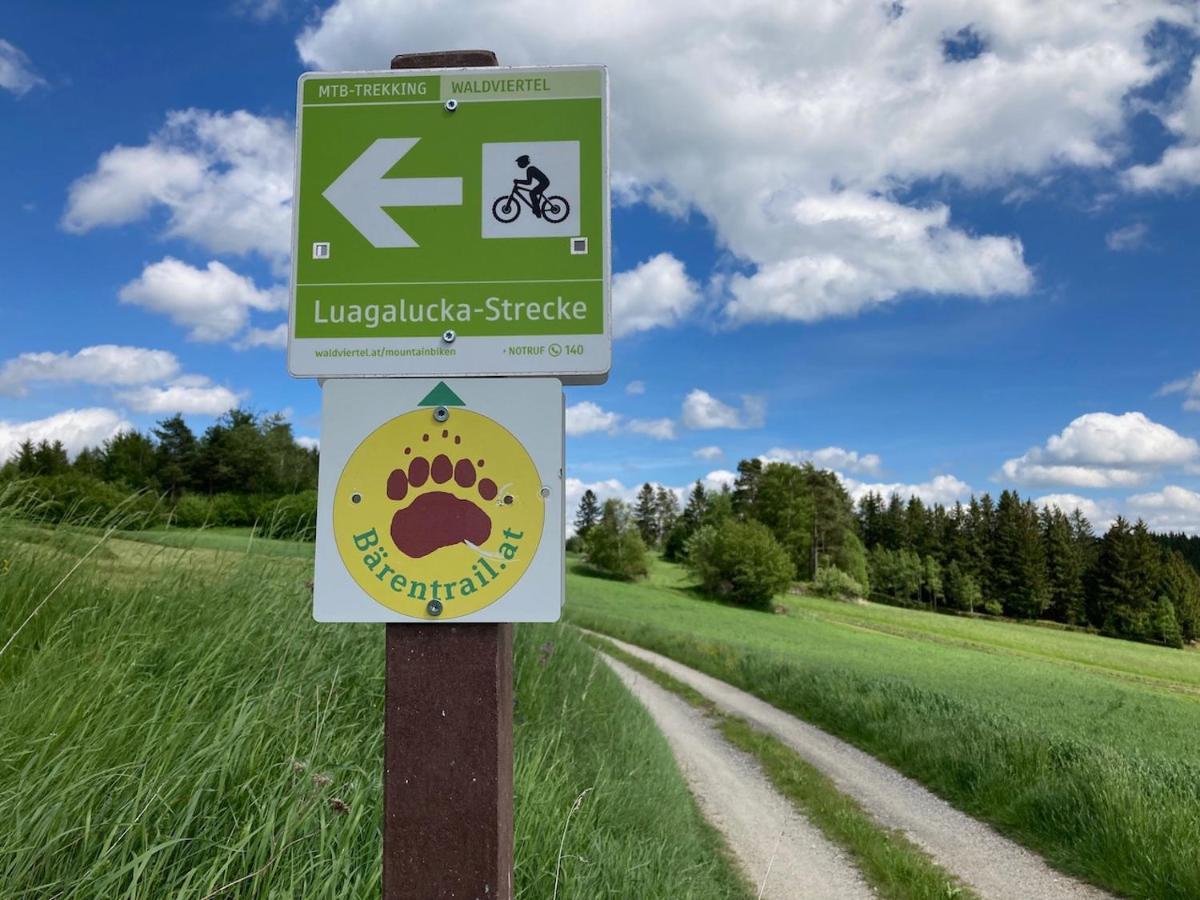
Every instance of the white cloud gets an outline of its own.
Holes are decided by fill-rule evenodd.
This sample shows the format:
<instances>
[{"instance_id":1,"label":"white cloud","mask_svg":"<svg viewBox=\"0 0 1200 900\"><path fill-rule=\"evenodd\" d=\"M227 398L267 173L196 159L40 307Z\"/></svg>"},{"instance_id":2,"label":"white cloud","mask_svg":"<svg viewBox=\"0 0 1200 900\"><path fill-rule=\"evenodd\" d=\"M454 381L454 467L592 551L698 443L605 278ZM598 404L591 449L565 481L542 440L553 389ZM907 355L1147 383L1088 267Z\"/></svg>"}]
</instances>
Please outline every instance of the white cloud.
<instances>
[{"instance_id":1,"label":"white cloud","mask_svg":"<svg viewBox=\"0 0 1200 900\"><path fill-rule=\"evenodd\" d=\"M302 60L315 67L334 70L386 65L395 50L394 23L402 16L407 41L416 46L492 46L507 65L605 60L613 73L613 149L617 200L640 199L677 216L696 209L708 218L720 243L747 264L751 273L724 284L729 322L847 315L911 292L985 297L1028 291L1033 281L1019 241L1005 235L977 235L954 222L945 207L906 205L903 191L918 182L946 178L965 185L1007 188L1069 168L1113 168L1127 132L1129 92L1150 83L1165 68L1148 36L1164 22L1191 27L1195 11L1171 0L1046 4L1037 0L935 0L903 6L869 0L745 5L672 1L592 5L565 15L551 0L426 4L381 0L340 0L327 8L296 40ZM948 60L943 41L969 24L982 41L982 52L967 61Z\"/></svg>"},{"instance_id":2,"label":"white cloud","mask_svg":"<svg viewBox=\"0 0 1200 900\"><path fill-rule=\"evenodd\" d=\"M951 505L957 501L967 498L971 493L970 486L955 476L946 474L938 475L926 482L912 484L900 483L865 483L836 472L855 503L865 494L876 493L888 499L892 494L897 494L904 498L915 495L928 504Z\"/></svg>"},{"instance_id":3,"label":"white cloud","mask_svg":"<svg viewBox=\"0 0 1200 900\"><path fill-rule=\"evenodd\" d=\"M35 88L46 84L45 80L35 72L27 55L8 41L0 38L0 87L9 91L18 96L22 96Z\"/></svg>"},{"instance_id":4,"label":"white cloud","mask_svg":"<svg viewBox=\"0 0 1200 900\"><path fill-rule=\"evenodd\" d=\"M1106 246L1111 250L1120 252L1134 250L1144 245L1149 233L1149 226L1145 223L1135 223L1116 229L1107 234L1105 238Z\"/></svg>"},{"instance_id":5,"label":"white cloud","mask_svg":"<svg viewBox=\"0 0 1200 900\"><path fill-rule=\"evenodd\" d=\"M1164 396L1176 393L1183 393L1184 397L1183 409L1191 411L1200 411L1200 370L1188 377L1171 382L1163 386L1158 392L1157 396Z\"/></svg>"},{"instance_id":6,"label":"white cloud","mask_svg":"<svg viewBox=\"0 0 1200 900\"><path fill-rule=\"evenodd\" d=\"M72 457L85 447L97 446L119 433L133 428L132 424L124 419L115 410L94 407L81 409L70 409L44 419L20 422L0 420L0 461L6 461L16 452L20 444L27 439L37 443L43 440L50 442L61 441Z\"/></svg>"},{"instance_id":7,"label":"white cloud","mask_svg":"<svg viewBox=\"0 0 1200 900\"><path fill-rule=\"evenodd\" d=\"M1034 278L1023 263L1021 242L1016 238L973 237L949 226L949 209L945 204L913 209L876 196L846 190L834 195L803 197L778 214L787 217L792 243L761 262L753 275L735 274L725 282L731 296L723 313L732 324L779 319L812 322L831 317L853 315L907 293L964 294L982 298L1028 292ZM799 241L808 252L793 256L789 249Z\"/></svg>"},{"instance_id":8,"label":"white cloud","mask_svg":"<svg viewBox=\"0 0 1200 900\"><path fill-rule=\"evenodd\" d=\"M173 377L179 370L179 363L174 354L167 351L106 344L86 347L75 353L29 352L7 360L0 369L0 394L24 397L30 384L36 382L79 382L98 385L135 385Z\"/></svg>"},{"instance_id":9,"label":"white cloud","mask_svg":"<svg viewBox=\"0 0 1200 900\"><path fill-rule=\"evenodd\" d=\"M583 401L566 407L566 433L571 436L578 436L596 432L615 432L621 420L621 414L604 410L598 405L591 401Z\"/></svg>"},{"instance_id":10,"label":"white cloud","mask_svg":"<svg viewBox=\"0 0 1200 900\"><path fill-rule=\"evenodd\" d=\"M643 381L637 380L627 383L625 390L628 395L643 395L646 391L646 387Z\"/></svg>"},{"instance_id":11,"label":"white cloud","mask_svg":"<svg viewBox=\"0 0 1200 900\"><path fill-rule=\"evenodd\" d=\"M815 450L772 448L761 457L764 462L784 462L798 465L809 461L819 468L848 471L852 473L878 475L881 470L881 458L874 453L861 454L857 451L832 446Z\"/></svg>"},{"instance_id":12,"label":"white cloud","mask_svg":"<svg viewBox=\"0 0 1200 900\"><path fill-rule=\"evenodd\" d=\"M249 329L243 337L234 343L234 348L241 350L262 347L277 349L286 349L288 338L288 326L286 322L269 329L253 328Z\"/></svg>"},{"instance_id":13,"label":"white cloud","mask_svg":"<svg viewBox=\"0 0 1200 900\"><path fill-rule=\"evenodd\" d=\"M296 436L295 441L296 444L306 449L312 450L313 449L319 450L320 446L319 438L317 438L306 436Z\"/></svg>"},{"instance_id":14,"label":"white cloud","mask_svg":"<svg viewBox=\"0 0 1200 900\"><path fill-rule=\"evenodd\" d=\"M1193 534L1200 534L1200 493L1179 486L1169 485L1156 492L1133 495L1127 501L1132 512L1144 519L1152 531L1181 531Z\"/></svg>"},{"instance_id":15,"label":"white cloud","mask_svg":"<svg viewBox=\"0 0 1200 900\"><path fill-rule=\"evenodd\" d=\"M1156 163L1131 166L1124 175L1127 186L1136 191L1170 191L1200 184L1200 57L1193 61L1189 83L1184 90L1158 113L1167 128L1179 141L1167 147Z\"/></svg>"},{"instance_id":16,"label":"white cloud","mask_svg":"<svg viewBox=\"0 0 1200 900\"><path fill-rule=\"evenodd\" d=\"M765 420L766 402L763 398L751 395L742 395L742 405L740 410L724 403L703 390L694 388L683 401L681 417L683 425L690 429L716 429L721 428L740 429L757 428L762 426Z\"/></svg>"},{"instance_id":17,"label":"white cloud","mask_svg":"<svg viewBox=\"0 0 1200 900\"><path fill-rule=\"evenodd\" d=\"M614 338L657 327L671 327L681 323L700 301L700 293L695 283L689 279L681 262L669 253L660 253L631 270L616 274L612 281L612 325Z\"/></svg>"},{"instance_id":18,"label":"white cloud","mask_svg":"<svg viewBox=\"0 0 1200 900\"><path fill-rule=\"evenodd\" d=\"M220 262L210 261L205 269L198 269L169 256L160 261L146 266L141 276L123 287L120 292L120 301L168 315L174 323L190 328L188 339L202 341L218 341L232 338L248 324L250 309L269 311L286 307L286 296L281 288L259 289L250 278L236 273Z\"/></svg>"},{"instance_id":19,"label":"white cloud","mask_svg":"<svg viewBox=\"0 0 1200 900\"><path fill-rule=\"evenodd\" d=\"M692 455L699 459L710 461L720 458L725 454L720 447L713 445L697 448Z\"/></svg>"},{"instance_id":20,"label":"white cloud","mask_svg":"<svg viewBox=\"0 0 1200 900\"><path fill-rule=\"evenodd\" d=\"M145 386L122 392L117 396L138 412L160 414L184 413L216 416L238 405L245 395L215 384L205 376L192 375L181 377L162 387Z\"/></svg>"},{"instance_id":21,"label":"white cloud","mask_svg":"<svg viewBox=\"0 0 1200 900\"><path fill-rule=\"evenodd\" d=\"M1044 447L1034 447L1020 457L1007 460L1000 470L1004 478L1018 484L1037 486L1066 486L1088 488L1125 487L1140 484L1160 469L1188 466L1200 459L1200 445L1193 439L1180 435L1168 427L1152 421L1140 412L1130 412L1120 415L1099 412L1086 414L1075 419L1060 434L1049 437Z\"/></svg>"},{"instance_id":22,"label":"white cloud","mask_svg":"<svg viewBox=\"0 0 1200 900\"><path fill-rule=\"evenodd\" d=\"M214 253L261 254L282 271L290 250L290 207L293 171L293 129L287 121L244 112L220 113L190 109L168 113L165 126L140 147L116 146L101 156L94 171L72 183L62 226L70 232L85 233L97 227L123 225L143 219L159 206L169 213L165 236L189 239Z\"/></svg>"},{"instance_id":23,"label":"white cloud","mask_svg":"<svg viewBox=\"0 0 1200 900\"><path fill-rule=\"evenodd\" d=\"M1071 493L1053 493L1036 498L1034 503L1047 509L1056 507L1069 516L1077 509L1086 517L1095 529L1106 530L1115 518L1116 514L1111 503L1107 501L1100 501Z\"/></svg>"},{"instance_id":24,"label":"white cloud","mask_svg":"<svg viewBox=\"0 0 1200 900\"><path fill-rule=\"evenodd\" d=\"M706 474L701 481L706 490L713 491L720 491L727 487L732 488L735 482L737 477L736 473L728 470L714 470Z\"/></svg>"},{"instance_id":25,"label":"white cloud","mask_svg":"<svg viewBox=\"0 0 1200 900\"><path fill-rule=\"evenodd\" d=\"M670 418L659 418L657 419L634 419L629 421L626 427L627 431L648 436L658 440L673 440L677 437L675 421Z\"/></svg>"}]
</instances>

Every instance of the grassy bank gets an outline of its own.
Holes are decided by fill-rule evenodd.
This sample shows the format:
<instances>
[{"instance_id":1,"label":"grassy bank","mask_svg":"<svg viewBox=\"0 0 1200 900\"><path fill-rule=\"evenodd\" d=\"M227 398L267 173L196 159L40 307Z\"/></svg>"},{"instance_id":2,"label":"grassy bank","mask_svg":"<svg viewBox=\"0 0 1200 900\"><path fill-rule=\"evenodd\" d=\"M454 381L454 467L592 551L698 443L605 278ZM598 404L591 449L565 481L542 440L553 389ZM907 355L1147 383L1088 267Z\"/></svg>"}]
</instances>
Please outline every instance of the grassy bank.
<instances>
[{"instance_id":1,"label":"grassy bank","mask_svg":"<svg viewBox=\"0 0 1200 900\"><path fill-rule=\"evenodd\" d=\"M1053 864L1131 897L1183 898L1200 896L1200 750L1200 702L1190 687L1200 669L1199 655L1032 627L941 617L921 612L788 598L788 615L755 614L699 599L678 568L659 563L648 583L629 585L568 574L568 617L577 623L657 650L745 689L847 739L926 784L960 808L992 822L1008 834L1043 853Z\"/></svg>"},{"instance_id":2,"label":"grassy bank","mask_svg":"<svg viewBox=\"0 0 1200 900\"><path fill-rule=\"evenodd\" d=\"M380 878L380 808L383 633L377 626L329 626L310 621L311 563L291 547L255 541L260 552L243 553L246 535L172 533L156 543L114 539L93 551L96 538L85 531L40 530L0 526L0 690L0 895L25 898L212 897L377 898ZM516 639L516 886L521 898L578 897L741 897L747 894L698 814L661 736L643 711L568 628L521 626Z\"/></svg>"}]
</instances>

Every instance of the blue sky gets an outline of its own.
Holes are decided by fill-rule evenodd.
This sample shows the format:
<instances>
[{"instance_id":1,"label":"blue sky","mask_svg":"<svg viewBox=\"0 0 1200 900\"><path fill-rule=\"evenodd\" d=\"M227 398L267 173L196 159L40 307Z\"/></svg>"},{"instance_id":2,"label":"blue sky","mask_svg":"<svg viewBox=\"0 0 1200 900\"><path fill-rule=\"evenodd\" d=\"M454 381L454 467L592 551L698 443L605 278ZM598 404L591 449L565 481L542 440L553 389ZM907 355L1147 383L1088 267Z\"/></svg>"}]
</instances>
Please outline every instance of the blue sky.
<instances>
[{"instance_id":1,"label":"blue sky","mask_svg":"<svg viewBox=\"0 0 1200 900\"><path fill-rule=\"evenodd\" d=\"M277 330L284 319L295 79L304 70L385 67L393 52L456 46L491 46L505 64L607 63L613 86L614 365L607 386L569 389L569 500L588 486L621 496L648 480L682 488L698 477L719 484L744 456L814 461L840 472L853 493L881 484L942 501L1005 488L1083 509L1099 523L1122 511L1161 527L1200 531L1200 376L1196 187L1200 182L1200 76L1194 76L1200 23L1196 5L1147 1L1129 10L1074 3L1048 12L1025 0L973 4L969 19L958 2L765 4L615 3L571 15L542 0L431 5L364 0L319 5L233 0L199 5L10 3L0 36L0 451L28 435L62 437L73 449L181 409L199 431L232 402L292 415L298 435L319 439L319 388L288 377Z\"/></svg>"}]
</instances>

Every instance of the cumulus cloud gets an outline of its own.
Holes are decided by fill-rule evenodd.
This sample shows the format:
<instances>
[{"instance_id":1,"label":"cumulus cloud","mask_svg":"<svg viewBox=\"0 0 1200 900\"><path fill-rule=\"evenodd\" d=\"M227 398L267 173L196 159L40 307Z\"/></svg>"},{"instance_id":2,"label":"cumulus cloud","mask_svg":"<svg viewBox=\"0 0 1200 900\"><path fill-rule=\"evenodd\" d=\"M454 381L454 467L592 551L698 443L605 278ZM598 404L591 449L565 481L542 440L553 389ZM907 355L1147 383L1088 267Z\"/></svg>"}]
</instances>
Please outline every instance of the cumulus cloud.
<instances>
[{"instance_id":1,"label":"cumulus cloud","mask_svg":"<svg viewBox=\"0 0 1200 900\"><path fill-rule=\"evenodd\" d=\"M1181 531L1193 534L1200 534L1200 493L1175 485L1169 485L1159 491L1131 496L1127 501L1131 511L1146 521L1152 531Z\"/></svg>"},{"instance_id":2,"label":"cumulus cloud","mask_svg":"<svg viewBox=\"0 0 1200 900\"><path fill-rule=\"evenodd\" d=\"M724 454L723 450L719 446L711 445L696 449L692 455L699 459L710 461L721 458Z\"/></svg>"},{"instance_id":3,"label":"cumulus cloud","mask_svg":"<svg viewBox=\"0 0 1200 900\"><path fill-rule=\"evenodd\" d=\"M658 440L673 440L677 437L675 421L670 418L659 418L657 419L634 419L629 421L626 427L627 431L648 436Z\"/></svg>"},{"instance_id":4,"label":"cumulus cloud","mask_svg":"<svg viewBox=\"0 0 1200 900\"><path fill-rule=\"evenodd\" d=\"M79 409L70 409L46 418L20 422L0 419L0 460L8 460L26 439L35 443L61 441L70 455L74 456L85 447L99 445L122 431L132 430L133 426L112 409L94 407Z\"/></svg>"},{"instance_id":5,"label":"cumulus cloud","mask_svg":"<svg viewBox=\"0 0 1200 900\"><path fill-rule=\"evenodd\" d=\"M139 277L122 288L119 295L121 302L137 305L152 311L166 314L174 323L190 328L188 338L197 341L219 341L232 338L248 324L250 309L269 311L285 308L287 299L281 288L259 289L250 278L236 273L220 262L212 261L202 270L172 257L167 257L159 262L147 265Z\"/></svg>"},{"instance_id":6,"label":"cumulus cloud","mask_svg":"<svg viewBox=\"0 0 1200 900\"><path fill-rule=\"evenodd\" d=\"M915 495L928 504L936 504L951 505L970 496L971 490L968 484L955 476L947 474L938 475L927 481L913 484L903 483L865 483L836 472L847 491L855 502L868 493L875 493L887 498L896 493L904 498Z\"/></svg>"},{"instance_id":7,"label":"cumulus cloud","mask_svg":"<svg viewBox=\"0 0 1200 900\"><path fill-rule=\"evenodd\" d=\"M832 446L814 450L771 448L760 458L765 462L783 462L799 465L809 461L819 468L838 470L860 474L878 475L881 470L881 459L879 455L871 453L861 454L857 451Z\"/></svg>"},{"instance_id":8,"label":"cumulus cloud","mask_svg":"<svg viewBox=\"0 0 1200 900\"><path fill-rule=\"evenodd\" d=\"M167 351L109 344L85 347L75 353L33 352L23 353L4 362L0 369L0 393L18 397L26 395L30 384L41 382L75 382L98 385L134 385L170 378L179 372L179 363L175 355Z\"/></svg>"},{"instance_id":9,"label":"cumulus cloud","mask_svg":"<svg viewBox=\"0 0 1200 900\"><path fill-rule=\"evenodd\" d=\"M282 271L290 250L290 207L293 172L293 129L287 121L243 112L221 113L190 109L170 112L164 126L142 146L117 146L101 155L94 170L72 183L62 224L68 232L85 233L99 227L123 225L143 219L160 207L167 212L166 236L187 239L214 253L260 254Z\"/></svg>"},{"instance_id":10,"label":"cumulus cloud","mask_svg":"<svg viewBox=\"0 0 1200 900\"><path fill-rule=\"evenodd\" d=\"M906 203L905 189L922 181L943 178L972 187L1006 187L1068 168L1112 168L1126 131L1128 95L1158 77L1165 65L1147 37L1165 22L1191 28L1194 12L1175 2L1043 4L1037 0L991 0L967 5L951 0L899 5L867 0L743 5L683 2L593 5L566 16L549 0L518 0L416 5L380 0L338 0L322 12L296 41L301 57L308 65L333 70L385 64L395 50L393 24L401 15L412 46L491 46L506 64L568 63L584 59L605 60L612 69L614 182L618 200L641 200L676 216L698 211L710 221L718 241L744 263L746 272L718 285L729 323L848 315L914 292L985 297L1029 291L1033 279L1019 241L1007 235L977 235L957 223L945 206ZM969 32L972 53L949 52L947 37Z\"/></svg>"},{"instance_id":11,"label":"cumulus cloud","mask_svg":"<svg viewBox=\"0 0 1200 900\"><path fill-rule=\"evenodd\" d=\"M1190 376L1165 384L1158 392L1158 396L1163 396L1180 393L1184 396L1183 409L1191 411L1200 411L1200 370Z\"/></svg>"},{"instance_id":12,"label":"cumulus cloud","mask_svg":"<svg viewBox=\"0 0 1200 900\"><path fill-rule=\"evenodd\" d=\"M241 350L262 347L274 349L286 349L288 337L288 326L286 322L269 329L255 328L249 329L243 337L234 343L234 348Z\"/></svg>"},{"instance_id":13,"label":"cumulus cloud","mask_svg":"<svg viewBox=\"0 0 1200 900\"><path fill-rule=\"evenodd\" d=\"M614 432L619 425L621 418L620 414L602 409L599 405L591 401L583 401L566 407L566 433L571 436L578 436L598 432Z\"/></svg>"},{"instance_id":14,"label":"cumulus cloud","mask_svg":"<svg viewBox=\"0 0 1200 900\"><path fill-rule=\"evenodd\" d=\"M721 469L710 471L700 480L707 491L721 491L727 488L732 488L736 480L737 476L735 472Z\"/></svg>"},{"instance_id":15,"label":"cumulus cloud","mask_svg":"<svg viewBox=\"0 0 1200 900\"><path fill-rule=\"evenodd\" d=\"M1200 57L1193 61L1189 83L1186 88L1162 109L1158 111L1163 123L1178 141L1167 147L1157 162L1130 167L1125 174L1126 185L1134 190L1145 192L1168 191L1189 187L1200 183Z\"/></svg>"},{"instance_id":16,"label":"cumulus cloud","mask_svg":"<svg viewBox=\"0 0 1200 900\"><path fill-rule=\"evenodd\" d=\"M1018 484L1034 486L1062 486L1088 488L1124 487L1141 484L1157 471L1194 464L1200 457L1200 446L1194 439L1183 436L1166 426L1152 421L1140 412L1129 412L1121 415L1106 413L1089 413L1075 419L1060 433L1049 438L1044 447L1032 448L1022 456L1007 460L1001 468L1002 477Z\"/></svg>"},{"instance_id":17,"label":"cumulus cloud","mask_svg":"<svg viewBox=\"0 0 1200 900\"><path fill-rule=\"evenodd\" d=\"M306 449L313 450L319 450L320 442L318 438L306 436L296 436L295 440L296 444Z\"/></svg>"},{"instance_id":18,"label":"cumulus cloud","mask_svg":"<svg viewBox=\"0 0 1200 900\"><path fill-rule=\"evenodd\" d=\"M206 376L191 375L178 378L163 387L145 386L122 392L118 395L120 400L139 412L158 414L184 413L216 416L238 405L245 395L212 383Z\"/></svg>"},{"instance_id":19,"label":"cumulus cloud","mask_svg":"<svg viewBox=\"0 0 1200 900\"><path fill-rule=\"evenodd\" d=\"M0 39L0 88L7 90L19 97L24 95L35 88L46 84L45 80L36 73L27 55L17 47L4 39Z\"/></svg>"},{"instance_id":20,"label":"cumulus cloud","mask_svg":"<svg viewBox=\"0 0 1200 900\"><path fill-rule=\"evenodd\" d=\"M637 380L627 383L625 390L627 394L634 395L643 395L646 391L646 387L643 381Z\"/></svg>"},{"instance_id":21,"label":"cumulus cloud","mask_svg":"<svg viewBox=\"0 0 1200 900\"><path fill-rule=\"evenodd\" d=\"M612 281L612 325L614 338L657 327L670 327L681 323L697 305L701 296L697 286L687 275L682 263L669 253L660 253L631 270L616 274Z\"/></svg>"},{"instance_id":22,"label":"cumulus cloud","mask_svg":"<svg viewBox=\"0 0 1200 900\"><path fill-rule=\"evenodd\" d=\"M743 395L741 408L736 408L721 401L702 389L694 389L686 396L682 406L681 419L684 426L690 429L745 429L761 427L765 423L766 403L764 398L751 395Z\"/></svg>"},{"instance_id":23,"label":"cumulus cloud","mask_svg":"<svg viewBox=\"0 0 1200 900\"><path fill-rule=\"evenodd\" d=\"M1106 531L1116 515L1112 504L1108 501L1101 501L1071 493L1052 493L1035 498L1035 503L1045 508L1057 508L1068 516L1077 510L1083 514L1095 528Z\"/></svg>"}]
</instances>

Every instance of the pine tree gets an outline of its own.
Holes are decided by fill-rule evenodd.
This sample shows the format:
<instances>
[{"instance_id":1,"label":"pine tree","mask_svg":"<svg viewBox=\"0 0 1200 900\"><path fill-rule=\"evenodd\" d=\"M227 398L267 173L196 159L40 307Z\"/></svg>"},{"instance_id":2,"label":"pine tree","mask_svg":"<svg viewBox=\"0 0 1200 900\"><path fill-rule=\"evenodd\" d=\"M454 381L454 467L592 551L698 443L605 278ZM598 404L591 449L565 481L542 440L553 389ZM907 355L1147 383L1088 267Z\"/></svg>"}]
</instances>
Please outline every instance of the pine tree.
<instances>
[{"instance_id":1,"label":"pine tree","mask_svg":"<svg viewBox=\"0 0 1200 900\"><path fill-rule=\"evenodd\" d=\"M646 482L639 491L633 514L633 520L646 546L654 547L658 542L657 505L655 487Z\"/></svg>"},{"instance_id":2,"label":"pine tree","mask_svg":"<svg viewBox=\"0 0 1200 900\"><path fill-rule=\"evenodd\" d=\"M191 488L197 457L197 441L194 434L179 413L159 422L152 431L157 441L156 451L158 475L161 487L169 493L172 498L178 497L182 492Z\"/></svg>"},{"instance_id":3,"label":"pine tree","mask_svg":"<svg viewBox=\"0 0 1200 900\"><path fill-rule=\"evenodd\" d=\"M762 460L756 459L740 460L737 466L737 476L734 484L732 502L733 511L736 516L743 519L749 517L753 508L760 478L763 470Z\"/></svg>"},{"instance_id":4,"label":"pine tree","mask_svg":"<svg viewBox=\"0 0 1200 900\"><path fill-rule=\"evenodd\" d=\"M28 438L21 442L11 461L20 475L28 476L37 474L36 451L32 440Z\"/></svg>"},{"instance_id":5,"label":"pine tree","mask_svg":"<svg viewBox=\"0 0 1200 900\"><path fill-rule=\"evenodd\" d=\"M692 532L699 527L708 504L708 495L699 478L695 483L682 514L682 518L687 528Z\"/></svg>"},{"instance_id":6,"label":"pine tree","mask_svg":"<svg viewBox=\"0 0 1200 900\"><path fill-rule=\"evenodd\" d=\"M869 491L860 498L858 506L858 516L860 532L865 548L869 551L883 540L883 501L881 495L873 491Z\"/></svg>"},{"instance_id":7,"label":"pine tree","mask_svg":"<svg viewBox=\"0 0 1200 900\"><path fill-rule=\"evenodd\" d=\"M1047 602L1044 555L1037 511L1032 502L1022 503L1017 493L1005 490L1002 494L996 510L996 525L991 557L995 585L1006 614L1020 618L1037 618L1044 612Z\"/></svg>"},{"instance_id":8,"label":"pine tree","mask_svg":"<svg viewBox=\"0 0 1200 900\"><path fill-rule=\"evenodd\" d=\"M898 550L906 547L905 518L905 507L898 493L892 493L882 517L880 543L889 550Z\"/></svg>"},{"instance_id":9,"label":"pine tree","mask_svg":"<svg viewBox=\"0 0 1200 900\"><path fill-rule=\"evenodd\" d=\"M655 502L656 510L656 526L660 541L665 543L672 530L679 515L678 500L674 492L660 485L656 492Z\"/></svg>"},{"instance_id":10,"label":"pine tree","mask_svg":"<svg viewBox=\"0 0 1200 900\"><path fill-rule=\"evenodd\" d=\"M1075 625L1082 624L1086 617L1084 593L1085 563L1081 546L1075 537L1075 530L1070 519L1058 507L1044 509L1041 514L1041 527L1046 563L1049 606L1047 610L1049 617L1057 621Z\"/></svg>"},{"instance_id":11,"label":"pine tree","mask_svg":"<svg viewBox=\"0 0 1200 900\"><path fill-rule=\"evenodd\" d=\"M601 511L596 494L590 488L585 490L580 500L574 523L576 533L582 537L586 535L599 521Z\"/></svg>"}]
</instances>

